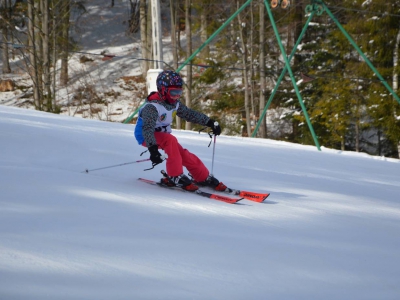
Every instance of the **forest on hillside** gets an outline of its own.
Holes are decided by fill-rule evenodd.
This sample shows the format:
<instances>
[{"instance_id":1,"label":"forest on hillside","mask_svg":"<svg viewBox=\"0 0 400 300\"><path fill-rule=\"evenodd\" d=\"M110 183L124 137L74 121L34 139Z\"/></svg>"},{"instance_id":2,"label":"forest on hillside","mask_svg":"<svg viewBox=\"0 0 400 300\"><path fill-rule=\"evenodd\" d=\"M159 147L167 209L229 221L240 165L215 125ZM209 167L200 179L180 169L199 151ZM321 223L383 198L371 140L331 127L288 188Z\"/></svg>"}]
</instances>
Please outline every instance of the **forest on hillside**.
<instances>
[{"instance_id":1,"label":"forest on hillside","mask_svg":"<svg viewBox=\"0 0 400 300\"><path fill-rule=\"evenodd\" d=\"M319 144L326 147L398 158L400 153L400 102L397 95L398 91L400 28L400 0L375 1L319 0L224 0L161 0L163 39L170 40L169 55L164 57L164 68L177 70L201 46L201 51L183 67L181 73L185 81L185 103L195 109L200 109L220 122L225 134L269 138L310 145ZM20 55L32 84L32 103L36 109L56 113L62 110L55 96L57 88L68 86L72 80L69 69L71 57L80 51L80 45L74 40L73 33L80 18L85 15L89 0L0 0L0 13L2 74L14 73L10 61ZM138 0L109 0L110 8L123 3L129 6L129 19L124 23L126 35L138 42L142 77L153 67L151 10L150 1ZM198 129L191 124L176 120L176 128ZM80 97L95 98L99 94L93 91ZM113 58L106 53L102 53L103 58ZM290 71L285 67L290 60ZM372 64L374 71L366 60Z\"/></svg>"}]
</instances>

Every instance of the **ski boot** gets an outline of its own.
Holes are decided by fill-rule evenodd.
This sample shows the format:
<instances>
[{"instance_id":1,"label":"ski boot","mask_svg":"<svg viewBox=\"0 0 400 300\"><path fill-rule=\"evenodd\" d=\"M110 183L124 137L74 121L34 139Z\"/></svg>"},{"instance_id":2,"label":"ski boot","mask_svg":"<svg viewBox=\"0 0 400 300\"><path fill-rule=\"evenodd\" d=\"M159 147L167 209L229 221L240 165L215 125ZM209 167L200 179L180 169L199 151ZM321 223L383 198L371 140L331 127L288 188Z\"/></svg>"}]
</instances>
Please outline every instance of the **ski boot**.
<instances>
[{"instance_id":1,"label":"ski boot","mask_svg":"<svg viewBox=\"0 0 400 300\"><path fill-rule=\"evenodd\" d=\"M194 182L198 185L201 186L205 186L210 187L217 191L225 191L227 188L227 186L225 185L217 179L211 174L209 174L209 176L204 181L200 182Z\"/></svg>"},{"instance_id":2,"label":"ski boot","mask_svg":"<svg viewBox=\"0 0 400 300\"><path fill-rule=\"evenodd\" d=\"M161 180L161 184L171 187L175 186L180 187L185 190L194 192L194 191L198 190L198 186L195 185L186 175L182 174L178 176L170 177L163 169L161 172L164 176Z\"/></svg>"}]
</instances>

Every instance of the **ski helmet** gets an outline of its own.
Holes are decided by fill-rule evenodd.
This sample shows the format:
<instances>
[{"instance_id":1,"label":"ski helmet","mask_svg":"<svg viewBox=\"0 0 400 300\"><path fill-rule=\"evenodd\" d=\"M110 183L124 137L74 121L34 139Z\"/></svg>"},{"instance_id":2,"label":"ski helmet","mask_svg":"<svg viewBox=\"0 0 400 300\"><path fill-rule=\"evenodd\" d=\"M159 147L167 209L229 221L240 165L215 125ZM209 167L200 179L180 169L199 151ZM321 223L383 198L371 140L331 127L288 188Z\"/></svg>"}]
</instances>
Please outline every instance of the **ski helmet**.
<instances>
[{"instance_id":1,"label":"ski helmet","mask_svg":"<svg viewBox=\"0 0 400 300\"><path fill-rule=\"evenodd\" d=\"M176 102L179 97L177 98L171 98L168 92L169 89L173 88L178 89L182 89L183 83L181 76L177 73L173 71L169 70L165 71L164 71L159 74L156 80L157 89L158 91L161 95L164 100L166 100L172 104Z\"/></svg>"}]
</instances>

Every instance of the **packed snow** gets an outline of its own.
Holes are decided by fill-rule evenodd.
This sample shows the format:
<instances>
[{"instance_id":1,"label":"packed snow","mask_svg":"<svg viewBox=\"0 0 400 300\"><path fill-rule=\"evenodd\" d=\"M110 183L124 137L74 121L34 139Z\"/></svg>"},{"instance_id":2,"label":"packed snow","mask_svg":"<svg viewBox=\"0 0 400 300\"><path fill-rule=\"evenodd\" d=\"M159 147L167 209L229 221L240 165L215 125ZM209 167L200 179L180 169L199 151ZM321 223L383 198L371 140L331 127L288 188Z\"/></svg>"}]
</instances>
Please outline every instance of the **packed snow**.
<instances>
[{"instance_id":1,"label":"packed snow","mask_svg":"<svg viewBox=\"0 0 400 300\"><path fill-rule=\"evenodd\" d=\"M150 166L150 161L95 171L84 171L148 158L148 153L139 156L146 148L137 145L133 136L134 126L57 115L11 107L0 106L0 299L86 299L341 299L400 299L400 165L398 160L340 151L268 140L222 136L217 137L215 147L214 175L227 185L239 189L272 193L263 204L244 200L236 204L229 204L188 193L160 188L138 181L139 176L158 181L165 163L150 171L142 171ZM185 131L174 131L182 145L198 155L210 169L212 162L212 146L208 147L210 140L208 134Z\"/></svg>"}]
</instances>

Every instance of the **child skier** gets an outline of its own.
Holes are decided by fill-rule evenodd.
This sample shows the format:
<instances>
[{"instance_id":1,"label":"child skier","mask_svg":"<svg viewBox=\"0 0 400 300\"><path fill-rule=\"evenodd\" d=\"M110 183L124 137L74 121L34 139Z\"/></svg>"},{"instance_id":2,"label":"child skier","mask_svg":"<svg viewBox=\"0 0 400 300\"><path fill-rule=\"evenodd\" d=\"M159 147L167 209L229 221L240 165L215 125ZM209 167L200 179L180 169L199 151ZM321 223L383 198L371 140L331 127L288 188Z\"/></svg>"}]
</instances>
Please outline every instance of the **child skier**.
<instances>
[{"instance_id":1,"label":"child skier","mask_svg":"<svg viewBox=\"0 0 400 300\"><path fill-rule=\"evenodd\" d=\"M194 154L183 148L171 133L171 124L176 113L176 115L187 121L210 127L215 135L220 135L221 131L220 126L204 114L193 110L189 108L178 100L182 95L183 80L178 73L171 71L163 71L158 76L156 82L157 88L157 92L152 92L148 95L145 105L140 109L138 119L135 130L135 137L140 145L147 147L150 153L150 158L154 166L162 162L161 155L157 148L163 149L167 155L166 169L167 173L170 178L161 178L162 183L169 185L175 185L189 191L194 191L198 189L197 185L213 187L215 190L224 191L227 187L210 174L202 161ZM183 167L186 167L193 179L194 183L183 173Z\"/></svg>"}]
</instances>

